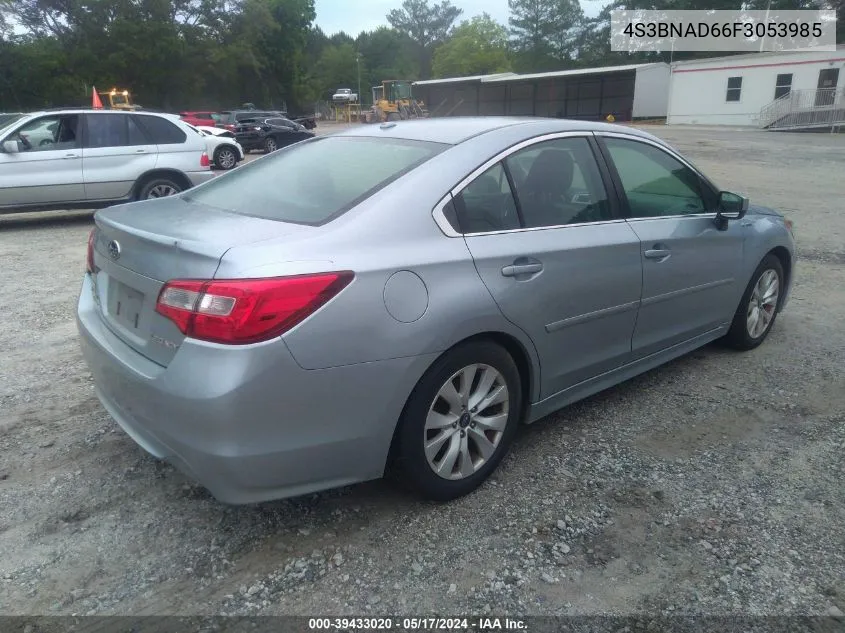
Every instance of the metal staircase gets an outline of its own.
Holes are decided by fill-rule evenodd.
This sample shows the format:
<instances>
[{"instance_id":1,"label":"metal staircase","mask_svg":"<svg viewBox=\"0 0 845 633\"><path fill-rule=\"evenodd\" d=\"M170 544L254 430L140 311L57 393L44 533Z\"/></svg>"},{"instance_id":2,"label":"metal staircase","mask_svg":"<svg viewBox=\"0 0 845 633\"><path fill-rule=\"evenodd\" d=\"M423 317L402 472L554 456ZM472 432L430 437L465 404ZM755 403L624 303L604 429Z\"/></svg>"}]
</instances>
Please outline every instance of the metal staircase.
<instances>
[{"instance_id":1,"label":"metal staircase","mask_svg":"<svg viewBox=\"0 0 845 633\"><path fill-rule=\"evenodd\" d=\"M845 88L827 88L823 89L813 89L793 90L765 106L760 112L758 119L760 128L771 130L786 130L835 129L845 126Z\"/></svg>"}]
</instances>

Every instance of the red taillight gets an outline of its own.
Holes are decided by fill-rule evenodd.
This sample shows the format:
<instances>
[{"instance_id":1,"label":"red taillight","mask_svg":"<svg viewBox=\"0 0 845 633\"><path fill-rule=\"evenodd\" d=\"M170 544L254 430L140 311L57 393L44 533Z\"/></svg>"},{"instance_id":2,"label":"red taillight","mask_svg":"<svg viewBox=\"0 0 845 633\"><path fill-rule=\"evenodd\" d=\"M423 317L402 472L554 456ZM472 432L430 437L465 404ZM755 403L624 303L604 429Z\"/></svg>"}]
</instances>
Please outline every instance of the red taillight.
<instances>
[{"instance_id":1,"label":"red taillight","mask_svg":"<svg viewBox=\"0 0 845 633\"><path fill-rule=\"evenodd\" d=\"M209 167L210 165L208 154L204 151L201 156L200 162L200 166L203 167Z\"/></svg>"},{"instance_id":2,"label":"red taillight","mask_svg":"<svg viewBox=\"0 0 845 633\"><path fill-rule=\"evenodd\" d=\"M236 128L237 127L233 124L226 124L225 126L224 124L224 128L232 132L235 132Z\"/></svg>"},{"instance_id":3,"label":"red taillight","mask_svg":"<svg viewBox=\"0 0 845 633\"><path fill-rule=\"evenodd\" d=\"M348 271L330 273L261 279L200 281L196 280L179 280L168 282L159 294L156 311L174 322L186 336L207 341L230 344L247 344L268 340L278 336L301 322L329 301L353 280L354 274Z\"/></svg>"},{"instance_id":4,"label":"red taillight","mask_svg":"<svg viewBox=\"0 0 845 633\"><path fill-rule=\"evenodd\" d=\"M95 273L94 256L94 251L95 237L96 229L92 229L89 234L87 245L87 254L86 269L88 273Z\"/></svg>"}]
</instances>

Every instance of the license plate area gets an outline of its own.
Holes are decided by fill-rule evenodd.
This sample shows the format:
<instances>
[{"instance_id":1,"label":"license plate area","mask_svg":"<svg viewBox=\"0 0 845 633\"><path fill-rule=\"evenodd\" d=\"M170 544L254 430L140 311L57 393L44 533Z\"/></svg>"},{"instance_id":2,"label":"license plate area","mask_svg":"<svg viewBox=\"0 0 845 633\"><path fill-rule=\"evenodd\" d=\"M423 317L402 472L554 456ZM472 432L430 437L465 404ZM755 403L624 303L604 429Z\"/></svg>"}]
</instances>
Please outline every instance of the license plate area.
<instances>
[{"instance_id":1,"label":"license plate area","mask_svg":"<svg viewBox=\"0 0 845 633\"><path fill-rule=\"evenodd\" d=\"M142 318L144 302L144 294L112 278L111 289L109 296L109 314L116 323L130 332L137 332Z\"/></svg>"}]
</instances>

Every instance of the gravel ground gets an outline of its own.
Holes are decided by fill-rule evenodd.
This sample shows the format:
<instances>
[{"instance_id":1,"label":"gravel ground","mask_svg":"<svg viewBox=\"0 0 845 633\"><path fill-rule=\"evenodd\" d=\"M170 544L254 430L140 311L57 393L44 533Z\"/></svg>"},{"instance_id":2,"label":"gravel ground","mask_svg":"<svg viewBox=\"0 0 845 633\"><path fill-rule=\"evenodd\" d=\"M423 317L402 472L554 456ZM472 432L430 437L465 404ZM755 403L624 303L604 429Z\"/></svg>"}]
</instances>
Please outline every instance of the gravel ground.
<instances>
[{"instance_id":1,"label":"gravel ground","mask_svg":"<svg viewBox=\"0 0 845 633\"><path fill-rule=\"evenodd\" d=\"M748 192L753 200L783 209L794 219L801 257L791 303L763 347L741 355L714 344L527 427L492 480L471 496L447 505L422 504L383 480L292 500L246 507L225 507L172 468L149 457L113 423L97 401L77 344L73 313L82 275L90 213L31 215L0 218L0 306L0 610L1 614L445 614L832 614L845 611L845 509L843 454L845 447L845 203L842 182L845 136L779 134L709 128L651 128L673 143L725 188Z\"/></svg>"}]
</instances>

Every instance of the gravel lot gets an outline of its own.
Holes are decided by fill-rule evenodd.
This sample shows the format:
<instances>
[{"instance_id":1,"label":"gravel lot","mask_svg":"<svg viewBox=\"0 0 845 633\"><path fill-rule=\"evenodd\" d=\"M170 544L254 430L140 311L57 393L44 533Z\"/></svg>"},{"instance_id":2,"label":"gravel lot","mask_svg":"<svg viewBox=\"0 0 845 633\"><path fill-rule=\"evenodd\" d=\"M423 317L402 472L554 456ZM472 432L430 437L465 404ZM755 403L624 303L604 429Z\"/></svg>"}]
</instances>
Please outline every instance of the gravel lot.
<instances>
[{"instance_id":1,"label":"gravel lot","mask_svg":"<svg viewBox=\"0 0 845 633\"><path fill-rule=\"evenodd\" d=\"M785 210L794 221L801 256L792 301L763 347L743 355L713 345L558 413L524 430L494 479L473 495L448 505L422 504L384 480L288 501L245 507L225 507L169 466L148 457L110 419L97 401L77 344L73 314L83 272L90 212L0 217L0 307L0 614L443 614L788 614L841 614L845 609L845 371L845 136L661 127L648 128L673 143L725 188L748 192L752 200Z\"/></svg>"}]
</instances>

